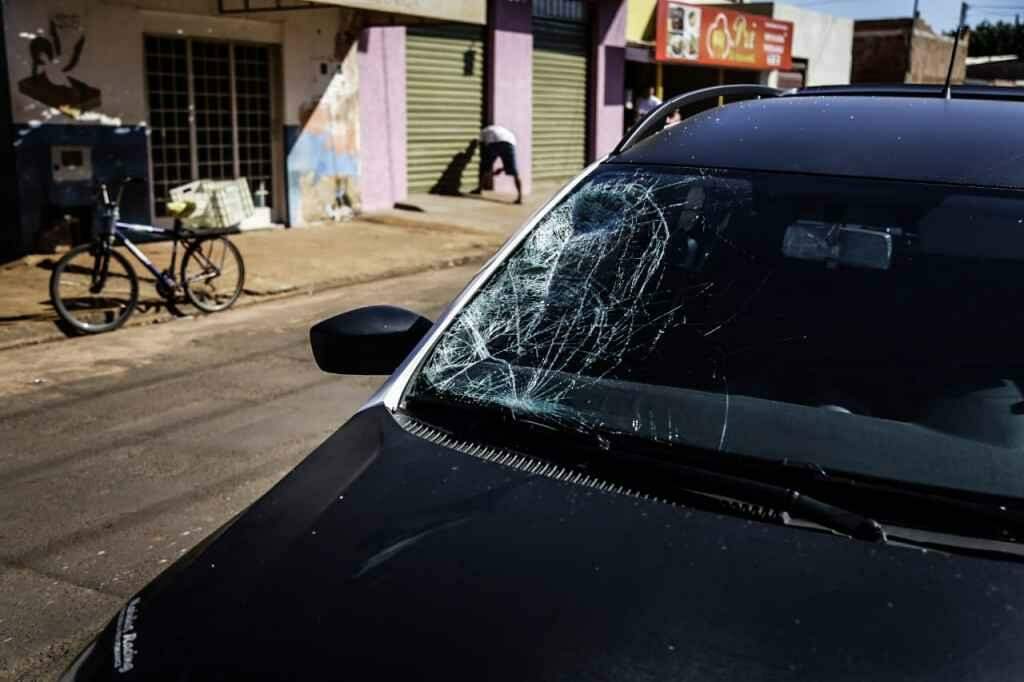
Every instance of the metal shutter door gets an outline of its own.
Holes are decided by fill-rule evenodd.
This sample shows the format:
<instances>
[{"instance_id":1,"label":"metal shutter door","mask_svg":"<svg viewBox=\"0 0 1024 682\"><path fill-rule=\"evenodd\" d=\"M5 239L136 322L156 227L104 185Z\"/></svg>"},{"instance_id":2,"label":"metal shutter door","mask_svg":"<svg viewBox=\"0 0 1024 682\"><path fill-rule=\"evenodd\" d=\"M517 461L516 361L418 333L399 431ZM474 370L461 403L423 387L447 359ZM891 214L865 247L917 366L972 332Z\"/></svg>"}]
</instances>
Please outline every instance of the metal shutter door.
<instances>
[{"instance_id":1,"label":"metal shutter door","mask_svg":"<svg viewBox=\"0 0 1024 682\"><path fill-rule=\"evenodd\" d=\"M479 150L475 150L469 163L463 167L457 155L465 153L469 144L478 138L482 126L484 57L482 28L455 24L407 28L406 49L407 107L407 140L408 187L410 191L456 191L475 188L479 177Z\"/></svg>"},{"instance_id":2,"label":"metal shutter door","mask_svg":"<svg viewBox=\"0 0 1024 682\"><path fill-rule=\"evenodd\" d=\"M586 163L587 73L587 25L534 18L533 25L532 144L532 177L534 181L546 179L564 179L577 173Z\"/></svg>"}]
</instances>

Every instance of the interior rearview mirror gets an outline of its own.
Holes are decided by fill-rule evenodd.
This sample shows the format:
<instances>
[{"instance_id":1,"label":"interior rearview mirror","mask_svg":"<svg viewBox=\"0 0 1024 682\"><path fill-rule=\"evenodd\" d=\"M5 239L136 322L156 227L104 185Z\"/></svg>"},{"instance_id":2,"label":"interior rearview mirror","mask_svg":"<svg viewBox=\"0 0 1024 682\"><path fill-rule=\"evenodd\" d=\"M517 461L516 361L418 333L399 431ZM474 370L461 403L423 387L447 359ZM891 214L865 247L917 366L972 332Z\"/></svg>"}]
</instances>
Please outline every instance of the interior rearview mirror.
<instances>
[{"instance_id":1,"label":"interior rearview mirror","mask_svg":"<svg viewBox=\"0 0 1024 682\"><path fill-rule=\"evenodd\" d=\"M396 369L432 326L432 322L416 313L400 308L389 306L371 306L356 309L321 321L310 329L310 342L317 365L322 371L339 374L366 375L389 375Z\"/></svg>"},{"instance_id":2,"label":"interior rearview mirror","mask_svg":"<svg viewBox=\"0 0 1024 682\"><path fill-rule=\"evenodd\" d=\"M821 222L800 220L788 226L783 239L783 254L788 257L823 262L832 267L838 265L885 270L890 268L892 257L892 237L889 232L878 229L867 229L859 226L830 224Z\"/></svg>"}]
</instances>

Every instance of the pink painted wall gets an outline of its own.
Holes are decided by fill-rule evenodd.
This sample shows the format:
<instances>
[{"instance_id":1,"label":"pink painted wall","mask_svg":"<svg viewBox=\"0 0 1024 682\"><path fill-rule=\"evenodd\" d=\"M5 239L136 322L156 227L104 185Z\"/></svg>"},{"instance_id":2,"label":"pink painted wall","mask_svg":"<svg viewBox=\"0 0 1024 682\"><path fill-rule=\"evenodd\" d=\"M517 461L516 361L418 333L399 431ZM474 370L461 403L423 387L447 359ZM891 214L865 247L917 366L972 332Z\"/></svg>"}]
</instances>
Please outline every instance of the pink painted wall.
<instances>
[{"instance_id":1,"label":"pink painted wall","mask_svg":"<svg viewBox=\"0 0 1024 682\"><path fill-rule=\"evenodd\" d=\"M488 122L506 127L514 133L517 139L516 160L524 193L530 193L532 156L531 151L532 121L532 51L533 47L531 3L523 0L490 0L489 47L489 62L487 102ZM494 188L499 191L515 192L512 180L503 176L494 178Z\"/></svg>"},{"instance_id":2,"label":"pink painted wall","mask_svg":"<svg viewBox=\"0 0 1024 682\"><path fill-rule=\"evenodd\" d=\"M592 79L589 140L590 158L596 160L612 150L623 134L625 53L626 35L627 0L595 0L591 6L594 42L592 50Z\"/></svg>"},{"instance_id":3,"label":"pink painted wall","mask_svg":"<svg viewBox=\"0 0 1024 682\"><path fill-rule=\"evenodd\" d=\"M358 51L360 94L360 168L363 211L386 210L407 197L406 130L405 28L398 26L364 29L360 37Z\"/></svg>"}]
</instances>

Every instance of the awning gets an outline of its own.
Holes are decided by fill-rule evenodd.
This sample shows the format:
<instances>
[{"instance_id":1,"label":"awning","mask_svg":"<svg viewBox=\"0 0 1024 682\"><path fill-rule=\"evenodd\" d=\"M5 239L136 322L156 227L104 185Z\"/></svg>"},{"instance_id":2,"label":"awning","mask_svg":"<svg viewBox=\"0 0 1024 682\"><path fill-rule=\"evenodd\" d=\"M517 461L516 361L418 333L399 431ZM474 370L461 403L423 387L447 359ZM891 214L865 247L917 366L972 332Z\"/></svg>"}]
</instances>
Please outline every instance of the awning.
<instances>
[{"instance_id":1,"label":"awning","mask_svg":"<svg viewBox=\"0 0 1024 682\"><path fill-rule=\"evenodd\" d=\"M408 17L482 25L486 23L486 0L318 0L311 2L304 0L218 0L218 6L221 14L233 14L261 12L289 11L322 7L326 5L362 10L379 15L396 15L400 17Z\"/></svg>"}]
</instances>

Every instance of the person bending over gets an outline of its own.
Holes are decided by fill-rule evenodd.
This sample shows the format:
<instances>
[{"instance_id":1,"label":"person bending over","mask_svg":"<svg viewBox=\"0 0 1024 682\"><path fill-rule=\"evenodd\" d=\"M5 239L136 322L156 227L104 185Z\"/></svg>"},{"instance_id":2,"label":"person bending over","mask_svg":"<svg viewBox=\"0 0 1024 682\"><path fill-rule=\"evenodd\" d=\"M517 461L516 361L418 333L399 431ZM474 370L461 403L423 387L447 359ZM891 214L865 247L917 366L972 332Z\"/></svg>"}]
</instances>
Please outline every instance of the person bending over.
<instances>
[{"instance_id":1,"label":"person bending over","mask_svg":"<svg viewBox=\"0 0 1024 682\"><path fill-rule=\"evenodd\" d=\"M492 173L496 175L503 173L513 178L517 193L516 204L522 204L522 188L516 164L516 137L509 129L497 125L489 125L482 129L480 134L482 173L490 172L495 159L500 158L503 166ZM471 191L472 194L481 194L482 187L479 183L477 188Z\"/></svg>"}]
</instances>

